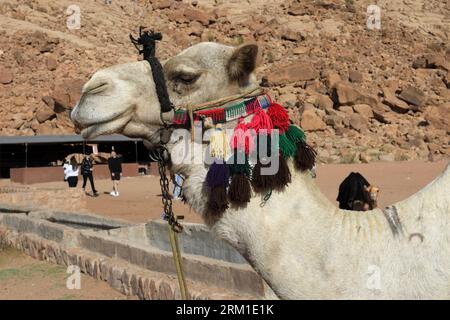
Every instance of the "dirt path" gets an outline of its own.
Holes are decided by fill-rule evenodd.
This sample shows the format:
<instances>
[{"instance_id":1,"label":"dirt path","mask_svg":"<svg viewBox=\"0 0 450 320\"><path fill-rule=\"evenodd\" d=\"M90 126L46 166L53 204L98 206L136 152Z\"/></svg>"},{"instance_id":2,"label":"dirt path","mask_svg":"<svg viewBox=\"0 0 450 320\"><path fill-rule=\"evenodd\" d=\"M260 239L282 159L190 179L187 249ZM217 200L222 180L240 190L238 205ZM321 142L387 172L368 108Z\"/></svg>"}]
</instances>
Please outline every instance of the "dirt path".
<instances>
[{"instance_id":1,"label":"dirt path","mask_svg":"<svg viewBox=\"0 0 450 320\"><path fill-rule=\"evenodd\" d=\"M371 183L381 187L379 202L380 206L385 206L404 199L418 191L438 176L445 168L449 161L431 162L414 161L410 162L383 162L367 164L335 164L319 165L317 169L317 182L320 188L327 198L335 204L339 184L352 171L360 171ZM88 197L86 210L102 215L140 223L153 219L159 219L162 212L159 184L158 178L153 176L123 178L120 183L120 196L116 198L110 197L111 184L110 180L96 180L96 187L101 193L98 198ZM175 201L174 208L176 213L185 215L186 221L202 223L201 218L180 201ZM66 188L65 184L61 182L34 185L50 186ZM0 185L5 184L4 180Z\"/></svg>"},{"instance_id":2,"label":"dirt path","mask_svg":"<svg viewBox=\"0 0 450 320\"><path fill-rule=\"evenodd\" d=\"M80 289L69 290L66 285L67 278L71 275L66 273L66 268L58 265L36 260L14 249L0 247L0 300L13 300L17 299L34 300L95 300L99 299L112 300L116 300L135 299L128 297L113 289L105 282L96 280L81 273Z\"/></svg>"}]
</instances>

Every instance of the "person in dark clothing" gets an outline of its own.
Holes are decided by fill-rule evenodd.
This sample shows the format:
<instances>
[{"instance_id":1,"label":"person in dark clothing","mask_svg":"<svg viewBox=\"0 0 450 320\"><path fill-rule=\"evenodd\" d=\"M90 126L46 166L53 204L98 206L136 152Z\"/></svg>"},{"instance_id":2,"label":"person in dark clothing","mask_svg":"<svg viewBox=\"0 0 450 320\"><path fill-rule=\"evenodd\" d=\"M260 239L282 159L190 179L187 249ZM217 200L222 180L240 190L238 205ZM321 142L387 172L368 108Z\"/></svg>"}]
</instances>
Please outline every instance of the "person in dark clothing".
<instances>
[{"instance_id":1,"label":"person in dark clothing","mask_svg":"<svg viewBox=\"0 0 450 320\"><path fill-rule=\"evenodd\" d=\"M83 183L82 187L84 191L85 189L88 178L90 183L93 195L98 197L98 193L96 189L95 190L93 175L93 160L91 156L90 155L86 155L83 160L81 166L83 178Z\"/></svg>"},{"instance_id":2,"label":"person in dark clothing","mask_svg":"<svg viewBox=\"0 0 450 320\"><path fill-rule=\"evenodd\" d=\"M339 207L340 209L360 211L365 211L365 206L363 205L370 203L369 195L366 189L371 185L360 173L356 172L352 172L342 182L339 187L339 191L337 199L336 199L339 203Z\"/></svg>"},{"instance_id":3,"label":"person in dark clothing","mask_svg":"<svg viewBox=\"0 0 450 320\"><path fill-rule=\"evenodd\" d=\"M122 162L122 158L118 156L114 150L113 150L109 159L108 160L108 166L110 171L111 177L113 184L113 191L111 191L110 195L115 197L119 196L118 186L122 173L122 168L121 164Z\"/></svg>"}]
</instances>

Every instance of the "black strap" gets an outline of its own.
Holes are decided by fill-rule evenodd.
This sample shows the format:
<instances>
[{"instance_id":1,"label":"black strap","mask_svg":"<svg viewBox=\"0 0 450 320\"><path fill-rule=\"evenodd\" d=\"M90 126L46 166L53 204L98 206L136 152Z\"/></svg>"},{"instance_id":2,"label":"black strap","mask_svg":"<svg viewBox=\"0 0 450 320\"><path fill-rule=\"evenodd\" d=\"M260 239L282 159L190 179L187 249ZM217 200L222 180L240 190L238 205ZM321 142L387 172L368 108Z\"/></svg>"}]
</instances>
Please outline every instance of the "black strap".
<instances>
[{"instance_id":1,"label":"black strap","mask_svg":"<svg viewBox=\"0 0 450 320\"><path fill-rule=\"evenodd\" d=\"M139 54L143 54L144 58L150 65L155 86L157 94L161 109L161 113L165 113L171 111L174 107L170 100L168 93L163 70L162 66L159 61L155 56L156 46L156 41L162 40L162 34L158 32L148 31L143 31L144 27L141 26L139 29L139 36L136 40L130 33L130 39L135 46L138 50Z\"/></svg>"}]
</instances>

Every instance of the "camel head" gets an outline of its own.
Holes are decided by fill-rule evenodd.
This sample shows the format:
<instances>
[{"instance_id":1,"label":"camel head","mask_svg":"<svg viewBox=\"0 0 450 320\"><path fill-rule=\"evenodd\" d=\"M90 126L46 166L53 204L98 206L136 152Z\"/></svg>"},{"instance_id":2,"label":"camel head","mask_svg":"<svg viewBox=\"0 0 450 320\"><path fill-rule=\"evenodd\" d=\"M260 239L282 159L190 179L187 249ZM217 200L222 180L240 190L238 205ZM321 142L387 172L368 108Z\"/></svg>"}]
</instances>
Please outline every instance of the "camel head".
<instances>
[{"instance_id":1,"label":"camel head","mask_svg":"<svg viewBox=\"0 0 450 320\"><path fill-rule=\"evenodd\" d=\"M365 188L369 195L369 197L371 201L377 201L380 189L376 186L371 185L367 187L367 185Z\"/></svg>"},{"instance_id":2,"label":"camel head","mask_svg":"<svg viewBox=\"0 0 450 320\"><path fill-rule=\"evenodd\" d=\"M100 135L118 133L131 137L143 138L147 146L158 144L160 138L157 132L162 126L159 101L157 96L150 66L146 61L115 65L95 72L88 82L83 86L81 98L71 113L71 119L81 131L84 138L92 138ZM185 106L189 104L197 104L240 93L253 87L257 87L256 78L253 73L255 68L258 49L256 45L250 44L233 47L210 42L205 42L194 45L168 60L163 64L164 74L170 99L175 106ZM173 111L162 114L163 119L170 121L173 115Z\"/></svg>"}]
</instances>

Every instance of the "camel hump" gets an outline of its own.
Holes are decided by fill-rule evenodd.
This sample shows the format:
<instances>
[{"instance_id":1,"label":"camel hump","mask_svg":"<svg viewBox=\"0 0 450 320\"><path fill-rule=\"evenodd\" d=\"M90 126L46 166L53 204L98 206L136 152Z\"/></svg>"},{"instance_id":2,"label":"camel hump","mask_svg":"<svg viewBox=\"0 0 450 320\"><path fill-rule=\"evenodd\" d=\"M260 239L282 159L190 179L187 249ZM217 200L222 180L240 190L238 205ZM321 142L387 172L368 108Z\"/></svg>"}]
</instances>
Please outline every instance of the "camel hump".
<instances>
[{"instance_id":1,"label":"camel hump","mask_svg":"<svg viewBox=\"0 0 450 320\"><path fill-rule=\"evenodd\" d=\"M443 177L444 181L446 181L448 187L450 187L450 161L449 161L445 170L444 171L443 175L442 173L442 179Z\"/></svg>"},{"instance_id":2,"label":"camel hump","mask_svg":"<svg viewBox=\"0 0 450 320\"><path fill-rule=\"evenodd\" d=\"M440 176L439 176L432 182L429 184L435 186L437 192L440 193L441 191L444 192L444 198L449 198L450 201L450 193L449 195L448 191L450 188L450 163L449 161L446 168Z\"/></svg>"}]
</instances>

